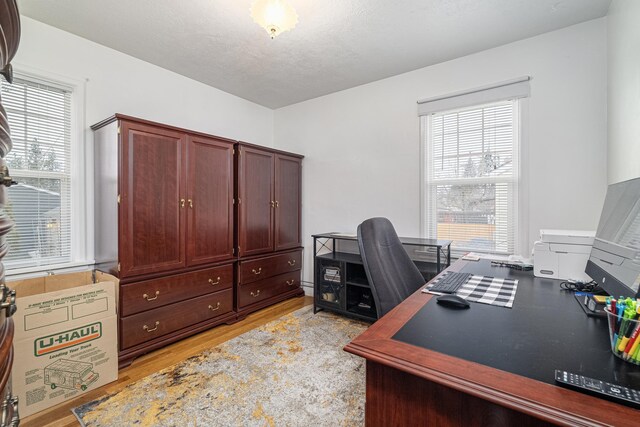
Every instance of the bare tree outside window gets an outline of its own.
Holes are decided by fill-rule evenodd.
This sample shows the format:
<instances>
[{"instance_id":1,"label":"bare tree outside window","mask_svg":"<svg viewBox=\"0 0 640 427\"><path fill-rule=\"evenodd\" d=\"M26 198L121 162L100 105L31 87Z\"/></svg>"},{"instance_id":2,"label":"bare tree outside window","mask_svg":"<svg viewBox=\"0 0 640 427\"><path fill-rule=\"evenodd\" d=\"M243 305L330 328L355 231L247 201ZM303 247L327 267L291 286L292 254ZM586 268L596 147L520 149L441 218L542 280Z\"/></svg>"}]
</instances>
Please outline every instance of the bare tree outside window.
<instances>
[{"instance_id":1,"label":"bare tree outside window","mask_svg":"<svg viewBox=\"0 0 640 427\"><path fill-rule=\"evenodd\" d=\"M425 174L427 178L426 195L427 206L426 227L431 237L452 240L454 249L509 253L514 250L515 200L517 196L517 171L514 165L514 146L517 142L514 130L514 100L500 103L435 114L423 119L423 131L428 133L426 152L427 160Z\"/></svg>"}]
</instances>

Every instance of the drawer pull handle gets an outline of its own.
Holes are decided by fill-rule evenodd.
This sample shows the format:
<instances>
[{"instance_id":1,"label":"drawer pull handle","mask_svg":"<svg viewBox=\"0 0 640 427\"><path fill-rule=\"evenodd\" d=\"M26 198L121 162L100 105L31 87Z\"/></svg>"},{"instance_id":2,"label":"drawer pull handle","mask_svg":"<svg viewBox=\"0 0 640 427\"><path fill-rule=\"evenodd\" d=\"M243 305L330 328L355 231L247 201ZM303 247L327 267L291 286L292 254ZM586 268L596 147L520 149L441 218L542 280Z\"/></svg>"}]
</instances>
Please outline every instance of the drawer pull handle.
<instances>
[{"instance_id":1,"label":"drawer pull handle","mask_svg":"<svg viewBox=\"0 0 640 427\"><path fill-rule=\"evenodd\" d=\"M16 302L16 291L11 289L4 285L0 285L0 311L6 310L5 315L6 317L10 317L15 313L17 309Z\"/></svg>"},{"instance_id":2,"label":"drawer pull handle","mask_svg":"<svg viewBox=\"0 0 640 427\"><path fill-rule=\"evenodd\" d=\"M221 304L219 303L221 302L218 302L215 308L211 305L208 306L208 307L211 311L215 311L219 309Z\"/></svg>"},{"instance_id":3,"label":"drawer pull handle","mask_svg":"<svg viewBox=\"0 0 640 427\"><path fill-rule=\"evenodd\" d=\"M157 299L159 295L159 291L157 291L156 290L155 295L153 298L149 298L149 295L145 293L144 295L143 293L143 298L147 300L148 301L152 301Z\"/></svg>"},{"instance_id":4,"label":"drawer pull handle","mask_svg":"<svg viewBox=\"0 0 640 427\"><path fill-rule=\"evenodd\" d=\"M290 286L294 286L295 284L295 280L290 280L292 281L286 281L287 285Z\"/></svg>"},{"instance_id":5,"label":"drawer pull handle","mask_svg":"<svg viewBox=\"0 0 640 427\"><path fill-rule=\"evenodd\" d=\"M157 321L155 323L155 327L153 329L149 328L146 324L143 326L143 330L145 330L147 332L152 332L158 329L158 327L160 323L161 322Z\"/></svg>"},{"instance_id":6,"label":"drawer pull handle","mask_svg":"<svg viewBox=\"0 0 640 427\"><path fill-rule=\"evenodd\" d=\"M18 427L20 423L20 418L19 414L18 405L19 400L17 396L15 396L10 398L8 403L12 406L13 412L13 416L11 420L10 421L9 427Z\"/></svg>"},{"instance_id":7,"label":"drawer pull handle","mask_svg":"<svg viewBox=\"0 0 640 427\"><path fill-rule=\"evenodd\" d=\"M252 292L250 292L250 295L255 298L256 296L257 298L260 294L260 289L259 291L258 289L256 293Z\"/></svg>"},{"instance_id":8,"label":"drawer pull handle","mask_svg":"<svg viewBox=\"0 0 640 427\"><path fill-rule=\"evenodd\" d=\"M219 275L216 279L215 283L211 278L207 281L213 286L220 284L221 278Z\"/></svg>"},{"instance_id":9,"label":"drawer pull handle","mask_svg":"<svg viewBox=\"0 0 640 427\"><path fill-rule=\"evenodd\" d=\"M256 271L256 269L252 269L252 272L256 275L257 275L261 274L262 270L261 266L260 269L259 267Z\"/></svg>"},{"instance_id":10,"label":"drawer pull handle","mask_svg":"<svg viewBox=\"0 0 640 427\"><path fill-rule=\"evenodd\" d=\"M288 263L290 266L294 266L296 264L296 260L289 260Z\"/></svg>"},{"instance_id":11,"label":"drawer pull handle","mask_svg":"<svg viewBox=\"0 0 640 427\"><path fill-rule=\"evenodd\" d=\"M13 427L18 427L20 419L18 412L18 397L11 396L11 395L8 391L7 394L1 405L2 409L1 419L0 422L0 426ZM11 407L13 414L11 420L8 419L9 407Z\"/></svg>"}]
</instances>

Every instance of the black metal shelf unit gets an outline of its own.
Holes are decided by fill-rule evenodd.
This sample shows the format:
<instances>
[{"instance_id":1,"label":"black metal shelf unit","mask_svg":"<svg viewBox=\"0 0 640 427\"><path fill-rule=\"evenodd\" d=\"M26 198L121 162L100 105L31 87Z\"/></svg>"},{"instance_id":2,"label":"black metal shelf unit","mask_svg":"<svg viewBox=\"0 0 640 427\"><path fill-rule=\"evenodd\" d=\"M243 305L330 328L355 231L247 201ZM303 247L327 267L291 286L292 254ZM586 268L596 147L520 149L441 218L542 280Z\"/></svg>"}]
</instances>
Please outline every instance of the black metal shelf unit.
<instances>
[{"instance_id":1,"label":"black metal shelf unit","mask_svg":"<svg viewBox=\"0 0 640 427\"><path fill-rule=\"evenodd\" d=\"M312 236L314 240L314 312L324 309L359 319L371 321L377 320L377 313L375 304L358 249L356 236L342 233L325 233ZM425 283L449 266L451 261L450 241L444 240L400 237L401 242L425 279Z\"/></svg>"}]
</instances>

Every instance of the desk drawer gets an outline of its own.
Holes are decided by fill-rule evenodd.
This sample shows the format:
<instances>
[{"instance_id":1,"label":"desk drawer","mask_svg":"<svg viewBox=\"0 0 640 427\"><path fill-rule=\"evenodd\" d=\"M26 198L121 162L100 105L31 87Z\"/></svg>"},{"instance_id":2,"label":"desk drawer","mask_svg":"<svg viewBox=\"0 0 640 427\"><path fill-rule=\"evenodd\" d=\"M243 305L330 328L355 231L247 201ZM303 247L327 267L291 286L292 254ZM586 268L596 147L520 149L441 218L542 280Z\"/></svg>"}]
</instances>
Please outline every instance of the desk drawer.
<instances>
[{"instance_id":1,"label":"desk drawer","mask_svg":"<svg viewBox=\"0 0 640 427\"><path fill-rule=\"evenodd\" d=\"M233 264L222 266L204 270L127 284L120 287L121 299L120 316L124 317L198 296L230 288L233 284Z\"/></svg>"},{"instance_id":2,"label":"desk drawer","mask_svg":"<svg viewBox=\"0 0 640 427\"><path fill-rule=\"evenodd\" d=\"M233 310L233 290L232 288L180 302L126 317L121 319L121 350L157 338L185 327L229 313Z\"/></svg>"},{"instance_id":3,"label":"desk drawer","mask_svg":"<svg viewBox=\"0 0 640 427\"><path fill-rule=\"evenodd\" d=\"M300 270L291 272L247 284L238 285L238 308L242 308L266 299L291 291L300 287Z\"/></svg>"},{"instance_id":4,"label":"desk drawer","mask_svg":"<svg viewBox=\"0 0 640 427\"><path fill-rule=\"evenodd\" d=\"M239 271L239 282L245 284L275 276L289 272L300 270L302 261L302 251L298 250L276 255L247 261L241 261Z\"/></svg>"}]
</instances>

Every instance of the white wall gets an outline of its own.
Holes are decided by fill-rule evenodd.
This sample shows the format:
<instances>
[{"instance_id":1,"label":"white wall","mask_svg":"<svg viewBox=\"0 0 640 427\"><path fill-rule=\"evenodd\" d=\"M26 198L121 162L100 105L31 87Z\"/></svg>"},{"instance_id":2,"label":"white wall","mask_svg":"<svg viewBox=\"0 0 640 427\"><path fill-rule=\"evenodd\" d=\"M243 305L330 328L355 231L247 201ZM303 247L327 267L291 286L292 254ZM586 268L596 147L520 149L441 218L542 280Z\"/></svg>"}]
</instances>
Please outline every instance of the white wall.
<instances>
[{"instance_id":1,"label":"white wall","mask_svg":"<svg viewBox=\"0 0 640 427\"><path fill-rule=\"evenodd\" d=\"M77 197L86 201L86 206L78 205L74 213L73 225L77 226L85 209L87 222L79 225L82 230L75 234L74 247L76 261L90 261L93 256L93 208L92 133L89 126L116 113L120 113L190 129L267 146L273 146L274 114L272 110L111 49L21 15L22 35L18 52L12 63L17 73L21 71L64 82L76 84L85 97L84 108L78 118L83 130L73 141L77 148L87 147L86 160L79 169L74 171L75 182L87 187L79 190Z\"/></svg>"},{"instance_id":2,"label":"white wall","mask_svg":"<svg viewBox=\"0 0 640 427\"><path fill-rule=\"evenodd\" d=\"M86 85L86 123L87 127L117 112L159 122L267 146L273 146L273 110L264 107L106 47L21 15L22 36L18 52L13 62L15 70L24 69L79 80L89 79Z\"/></svg>"},{"instance_id":3,"label":"white wall","mask_svg":"<svg viewBox=\"0 0 640 427\"><path fill-rule=\"evenodd\" d=\"M615 183L640 176L640 2L636 0L614 0L609 9L608 20L608 139L609 143L608 152L608 183Z\"/></svg>"},{"instance_id":4,"label":"white wall","mask_svg":"<svg viewBox=\"0 0 640 427\"><path fill-rule=\"evenodd\" d=\"M525 205L529 220L525 231L526 247L530 249L541 228L596 229L606 189L607 124L606 118L606 19L602 18L532 38L276 110L275 115L275 147L306 155L303 165L303 233L306 238L306 281L311 279L312 234L333 231L354 231L361 221L372 216L389 216L400 235L417 236L420 232L420 142L416 100L528 75L532 77L527 119L523 168L529 187Z\"/></svg>"}]
</instances>

